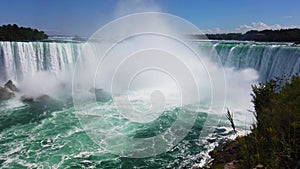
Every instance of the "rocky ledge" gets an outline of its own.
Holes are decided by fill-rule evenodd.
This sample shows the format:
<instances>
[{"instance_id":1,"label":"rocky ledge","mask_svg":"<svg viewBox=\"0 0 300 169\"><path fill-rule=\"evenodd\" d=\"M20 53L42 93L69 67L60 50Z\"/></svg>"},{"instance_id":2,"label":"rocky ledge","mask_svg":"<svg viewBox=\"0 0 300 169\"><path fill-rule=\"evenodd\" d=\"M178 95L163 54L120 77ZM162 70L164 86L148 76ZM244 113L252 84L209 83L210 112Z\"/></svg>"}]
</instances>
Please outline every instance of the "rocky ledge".
<instances>
[{"instance_id":1,"label":"rocky ledge","mask_svg":"<svg viewBox=\"0 0 300 169\"><path fill-rule=\"evenodd\" d=\"M240 164L242 159L241 158L242 156L240 146L238 142L236 141L231 141L223 146L222 148L214 150L209 153L213 160L211 163L204 167L202 168L209 169L207 168L218 169L234 169L241 168Z\"/></svg>"},{"instance_id":2,"label":"rocky ledge","mask_svg":"<svg viewBox=\"0 0 300 169\"><path fill-rule=\"evenodd\" d=\"M17 87L15 86L11 80L7 81L4 85L4 87L0 86L0 101L2 101L10 99L15 97L15 93L13 92L17 92L19 91Z\"/></svg>"},{"instance_id":3,"label":"rocky ledge","mask_svg":"<svg viewBox=\"0 0 300 169\"><path fill-rule=\"evenodd\" d=\"M243 160L243 155L240 146L241 146L238 140L238 138L241 138L241 136L237 136L239 137L235 140L227 143L225 145L218 149L216 149L210 152L209 154L213 159L210 163L203 167L201 168L204 169L241 169L246 168L242 165L244 158ZM264 166L260 164L258 164L252 169L259 169L264 168Z\"/></svg>"},{"instance_id":4,"label":"rocky ledge","mask_svg":"<svg viewBox=\"0 0 300 169\"><path fill-rule=\"evenodd\" d=\"M1 87L0 85L0 101L2 101L10 99L16 96L15 95L15 94L7 89L6 87Z\"/></svg>"}]
</instances>

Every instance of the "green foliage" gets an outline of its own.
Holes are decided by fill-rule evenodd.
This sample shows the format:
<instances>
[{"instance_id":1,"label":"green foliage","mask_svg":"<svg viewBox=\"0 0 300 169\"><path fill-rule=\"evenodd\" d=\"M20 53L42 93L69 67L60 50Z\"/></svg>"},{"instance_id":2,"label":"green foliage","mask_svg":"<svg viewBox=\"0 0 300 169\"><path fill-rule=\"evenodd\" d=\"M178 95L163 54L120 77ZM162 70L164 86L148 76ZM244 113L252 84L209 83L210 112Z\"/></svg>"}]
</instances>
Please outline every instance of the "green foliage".
<instances>
[{"instance_id":1,"label":"green foliage","mask_svg":"<svg viewBox=\"0 0 300 169\"><path fill-rule=\"evenodd\" d=\"M238 138L238 142L240 143L243 154L245 168L253 168L259 163L268 168L295 168L300 157L300 76L294 76L281 87L278 80L275 80L268 83L257 85L259 86L253 86L253 101L255 108L255 114L257 121L253 126L251 134L245 137Z\"/></svg>"},{"instance_id":2,"label":"green foliage","mask_svg":"<svg viewBox=\"0 0 300 169\"><path fill-rule=\"evenodd\" d=\"M231 33L217 34L197 35L193 35L190 37L194 38L199 39L204 39L207 37L208 39L217 40L242 40L255 41L274 42L291 42L300 43L300 29L296 28L292 29L288 29L274 30L265 30L261 31L253 30L247 32L243 34L241 33Z\"/></svg>"},{"instance_id":3,"label":"green foliage","mask_svg":"<svg viewBox=\"0 0 300 169\"><path fill-rule=\"evenodd\" d=\"M274 30L266 30L260 31L254 30L246 32L241 38L241 40L246 40L263 41L270 41L274 42L278 41L291 42L299 42L300 40L300 29L296 28L292 29L288 29Z\"/></svg>"},{"instance_id":4,"label":"green foliage","mask_svg":"<svg viewBox=\"0 0 300 169\"><path fill-rule=\"evenodd\" d=\"M12 25L10 24L6 25L4 25L0 26L0 41L35 41L47 39L48 37L43 31L39 31L36 29L21 27L19 27L15 24Z\"/></svg>"}]
</instances>

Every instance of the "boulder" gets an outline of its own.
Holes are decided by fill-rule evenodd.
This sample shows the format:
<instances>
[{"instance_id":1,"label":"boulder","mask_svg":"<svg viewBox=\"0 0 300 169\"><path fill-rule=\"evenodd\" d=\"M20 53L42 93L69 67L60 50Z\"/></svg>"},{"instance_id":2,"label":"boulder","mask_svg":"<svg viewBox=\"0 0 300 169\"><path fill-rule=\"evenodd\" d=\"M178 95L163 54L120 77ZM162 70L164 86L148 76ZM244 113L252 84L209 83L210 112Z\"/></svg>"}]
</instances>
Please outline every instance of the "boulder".
<instances>
[{"instance_id":1,"label":"boulder","mask_svg":"<svg viewBox=\"0 0 300 169\"><path fill-rule=\"evenodd\" d=\"M22 95L24 96L21 96L21 101L25 103L30 103L34 101L34 97L26 95Z\"/></svg>"},{"instance_id":2,"label":"boulder","mask_svg":"<svg viewBox=\"0 0 300 169\"><path fill-rule=\"evenodd\" d=\"M15 86L11 80L9 80L5 83L4 87L8 88L9 89L14 92L19 92L19 89Z\"/></svg>"},{"instance_id":3,"label":"boulder","mask_svg":"<svg viewBox=\"0 0 300 169\"><path fill-rule=\"evenodd\" d=\"M49 96L49 95L44 94L40 96L35 99L35 100L39 102L49 103L53 103L56 101Z\"/></svg>"},{"instance_id":4,"label":"boulder","mask_svg":"<svg viewBox=\"0 0 300 169\"><path fill-rule=\"evenodd\" d=\"M0 86L0 101L11 99L11 98L15 97L15 94L12 92L11 92L6 88Z\"/></svg>"},{"instance_id":5,"label":"boulder","mask_svg":"<svg viewBox=\"0 0 300 169\"><path fill-rule=\"evenodd\" d=\"M50 104L55 103L55 100L53 99L49 96L45 94L42 95L38 97L34 97L29 95L25 95L21 96L21 101L25 103L35 103Z\"/></svg>"}]
</instances>

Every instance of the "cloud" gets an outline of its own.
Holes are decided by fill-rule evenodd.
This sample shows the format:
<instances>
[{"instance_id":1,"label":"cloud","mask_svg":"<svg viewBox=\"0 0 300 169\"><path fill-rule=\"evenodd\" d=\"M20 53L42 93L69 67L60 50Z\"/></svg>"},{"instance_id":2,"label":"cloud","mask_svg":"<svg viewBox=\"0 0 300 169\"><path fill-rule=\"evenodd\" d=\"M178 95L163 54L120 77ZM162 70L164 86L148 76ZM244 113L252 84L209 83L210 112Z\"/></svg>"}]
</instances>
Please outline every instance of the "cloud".
<instances>
[{"instance_id":1,"label":"cloud","mask_svg":"<svg viewBox=\"0 0 300 169\"><path fill-rule=\"evenodd\" d=\"M161 7L152 0L147 1L139 0L119 0L116 6L114 14L115 14L115 17L118 17L127 15L136 13L147 12L158 12L162 11Z\"/></svg>"},{"instance_id":2,"label":"cloud","mask_svg":"<svg viewBox=\"0 0 300 169\"><path fill-rule=\"evenodd\" d=\"M220 28L216 27L217 28L207 29L200 29L200 32L206 34L218 34L223 33L227 33L229 32Z\"/></svg>"},{"instance_id":3,"label":"cloud","mask_svg":"<svg viewBox=\"0 0 300 169\"><path fill-rule=\"evenodd\" d=\"M288 19L293 18L293 16L285 16L284 18Z\"/></svg>"},{"instance_id":4,"label":"cloud","mask_svg":"<svg viewBox=\"0 0 300 169\"><path fill-rule=\"evenodd\" d=\"M281 25L279 24L269 25L265 23L261 22L253 22L249 25L241 25L233 30L225 30L221 28L217 27L209 29L200 29L200 32L206 34L217 34L228 33L239 32L244 33L251 30L264 30L269 29L273 30L284 29L294 28L298 28L298 26L292 25Z\"/></svg>"},{"instance_id":5,"label":"cloud","mask_svg":"<svg viewBox=\"0 0 300 169\"><path fill-rule=\"evenodd\" d=\"M262 22L252 22L252 24L250 25L242 25L238 27L240 28L236 28L236 31L241 32L245 32L251 30L260 30L271 29L273 30L278 29L282 29L295 28L298 26L292 25L286 25L286 26L278 24L270 25L268 25Z\"/></svg>"}]
</instances>

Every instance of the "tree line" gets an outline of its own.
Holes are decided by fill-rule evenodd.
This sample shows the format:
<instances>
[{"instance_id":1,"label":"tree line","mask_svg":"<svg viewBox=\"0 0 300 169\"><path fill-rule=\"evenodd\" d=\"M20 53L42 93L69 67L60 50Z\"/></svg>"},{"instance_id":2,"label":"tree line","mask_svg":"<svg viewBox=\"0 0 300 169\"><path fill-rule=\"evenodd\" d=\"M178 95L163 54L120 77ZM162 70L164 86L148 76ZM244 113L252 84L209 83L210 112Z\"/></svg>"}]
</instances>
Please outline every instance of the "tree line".
<instances>
[{"instance_id":1,"label":"tree line","mask_svg":"<svg viewBox=\"0 0 300 169\"><path fill-rule=\"evenodd\" d=\"M36 41L43 40L48 38L48 35L41 31L27 27L19 27L18 25L14 24L7 24L9 25L4 25L0 26L0 41Z\"/></svg>"},{"instance_id":2,"label":"tree line","mask_svg":"<svg viewBox=\"0 0 300 169\"><path fill-rule=\"evenodd\" d=\"M205 39L207 38L213 40L241 40L245 41L245 40L249 41L270 42L289 42L300 43L300 29L298 28L295 28L291 29L271 30L261 30L263 31L253 30L249 31L243 34L241 33L236 33L216 34L196 35L192 35L192 38L201 39Z\"/></svg>"}]
</instances>

